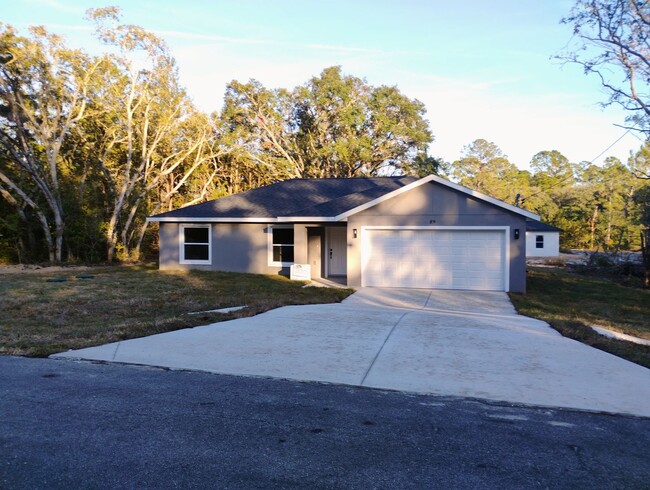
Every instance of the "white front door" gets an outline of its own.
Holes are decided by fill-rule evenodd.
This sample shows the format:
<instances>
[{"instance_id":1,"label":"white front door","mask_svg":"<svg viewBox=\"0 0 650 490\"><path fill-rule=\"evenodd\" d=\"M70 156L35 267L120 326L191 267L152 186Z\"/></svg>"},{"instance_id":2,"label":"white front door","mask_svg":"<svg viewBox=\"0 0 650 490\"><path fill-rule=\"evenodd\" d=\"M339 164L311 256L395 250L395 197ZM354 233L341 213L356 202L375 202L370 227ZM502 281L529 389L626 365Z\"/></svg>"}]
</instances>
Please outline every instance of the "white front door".
<instances>
[{"instance_id":1,"label":"white front door","mask_svg":"<svg viewBox=\"0 0 650 490\"><path fill-rule=\"evenodd\" d=\"M327 245L328 275L333 276L345 276L347 273L347 228L341 227L332 227L327 229Z\"/></svg>"}]
</instances>

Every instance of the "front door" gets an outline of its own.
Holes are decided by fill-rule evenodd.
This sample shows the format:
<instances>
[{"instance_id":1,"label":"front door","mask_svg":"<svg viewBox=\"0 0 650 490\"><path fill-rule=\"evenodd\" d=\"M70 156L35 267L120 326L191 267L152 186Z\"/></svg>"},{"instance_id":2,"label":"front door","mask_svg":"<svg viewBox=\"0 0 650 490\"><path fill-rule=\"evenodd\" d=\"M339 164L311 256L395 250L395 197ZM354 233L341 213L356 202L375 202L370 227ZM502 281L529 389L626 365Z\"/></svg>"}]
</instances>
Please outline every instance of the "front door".
<instances>
[{"instance_id":1,"label":"front door","mask_svg":"<svg viewBox=\"0 0 650 490\"><path fill-rule=\"evenodd\" d=\"M323 234L324 228L308 228L308 262L311 267L311 274L312 278L319 278L323 276L322 263L323 265L322 258Z\"/></svg>"},{"instance_id":2,"label":"front door","mask_svg":"<svg viewBox=\"0 0 650 490\"><path fill-rule=\"evenodd\" d=\"M347 272L347 228L341 227L333 227L327 229L327 239L328 245L327 249L328 265L328 276L345 276Z\"/></svg>"}]
</instances>

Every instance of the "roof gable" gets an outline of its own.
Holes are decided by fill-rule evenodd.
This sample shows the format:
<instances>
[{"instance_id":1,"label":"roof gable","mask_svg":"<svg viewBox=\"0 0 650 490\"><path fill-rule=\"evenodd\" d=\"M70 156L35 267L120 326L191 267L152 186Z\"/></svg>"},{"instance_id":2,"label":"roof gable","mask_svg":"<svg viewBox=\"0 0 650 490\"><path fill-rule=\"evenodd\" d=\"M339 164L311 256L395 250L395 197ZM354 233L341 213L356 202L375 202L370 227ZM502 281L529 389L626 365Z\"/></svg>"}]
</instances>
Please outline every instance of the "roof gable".
<instances>
[{"instance_id":1,"label":"roof gable","mask_svg":"<svg viewBox=\"0 0 650 490\"><path fill-rule=\"evenodd\" d=\"M504 202L468 188L451 182L445 179L435 175L429 175L405 186L361 205L337 216L337 220L347 219L347 217L362 211L410 190L414 188L429 182L435 182L457 191L474 197L480 200L491 204L516 214L522 215L528 218L537 220L541 219L538 215L520 208L508 204Z\"/></svg>"}]
</instances>

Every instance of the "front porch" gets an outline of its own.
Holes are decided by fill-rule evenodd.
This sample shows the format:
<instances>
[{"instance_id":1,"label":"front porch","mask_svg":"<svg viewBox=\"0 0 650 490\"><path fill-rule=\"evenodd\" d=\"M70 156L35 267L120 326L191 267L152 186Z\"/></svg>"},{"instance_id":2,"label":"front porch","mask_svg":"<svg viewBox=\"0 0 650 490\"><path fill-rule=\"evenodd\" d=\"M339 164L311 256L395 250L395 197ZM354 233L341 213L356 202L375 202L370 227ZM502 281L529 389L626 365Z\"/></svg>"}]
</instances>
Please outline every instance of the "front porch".
<instances>
[{"instance_id":1,"label":"front porch","mask_svg":"<svg viewBox=\"0 0 650 490\"><path fill-rule=\"evenodd\" d=\"M294 224L294 263L299 264L310 264L312 280L327 280L339 285L347 286L347 226L344 222L342 225L328 226L305 224Z\"/></svg>"}]
</instances>

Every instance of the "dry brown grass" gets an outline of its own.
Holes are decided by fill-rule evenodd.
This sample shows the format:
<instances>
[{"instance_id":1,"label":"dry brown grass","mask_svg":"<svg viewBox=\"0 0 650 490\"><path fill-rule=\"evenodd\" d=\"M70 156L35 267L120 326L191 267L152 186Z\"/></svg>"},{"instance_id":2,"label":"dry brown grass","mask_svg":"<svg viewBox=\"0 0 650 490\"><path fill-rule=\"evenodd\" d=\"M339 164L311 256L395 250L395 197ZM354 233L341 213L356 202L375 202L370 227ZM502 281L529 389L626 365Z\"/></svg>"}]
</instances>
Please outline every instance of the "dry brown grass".
<instances>
[{"instance_id":1,"label":"dry brown grass","mask_svg":"<svg viewBox=\"0 0 650 490\"><path fill-rule=\"evenodd\" d=\"M255 314L284 305L325 303L341 301L350 294L351 290L319 288L302 288L303 284L290 281L284 277L214 272L188 271L163 272L152 266L132 266L128 267L105 267L83 270L73 268L53 270L44 269L27 273L11 273L0 271L0 354L44 356L57 352L159 333ZM190 316L186 313L247 304L247 309L227 314L211 313ZM95 275L91 280L77 277L80 272ZM54 278L65 278L66 282L47 282Z\"/></svg>"}]
</instances>

